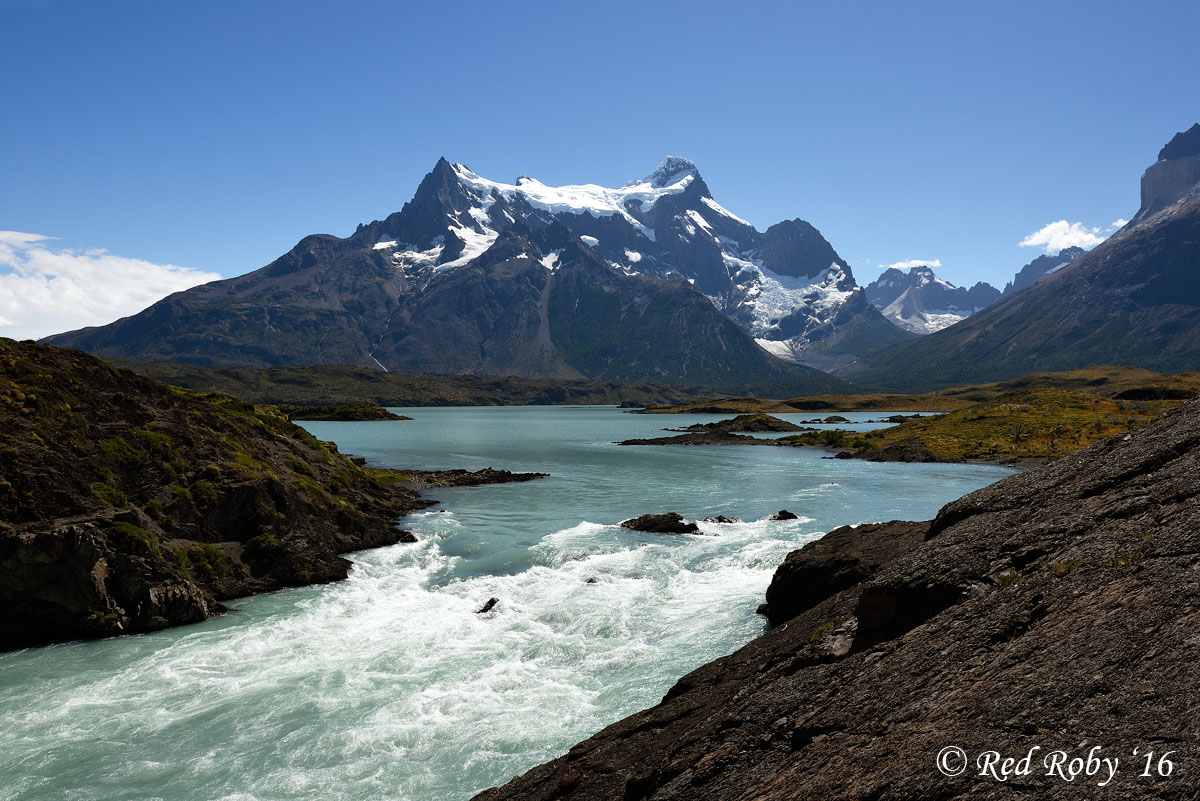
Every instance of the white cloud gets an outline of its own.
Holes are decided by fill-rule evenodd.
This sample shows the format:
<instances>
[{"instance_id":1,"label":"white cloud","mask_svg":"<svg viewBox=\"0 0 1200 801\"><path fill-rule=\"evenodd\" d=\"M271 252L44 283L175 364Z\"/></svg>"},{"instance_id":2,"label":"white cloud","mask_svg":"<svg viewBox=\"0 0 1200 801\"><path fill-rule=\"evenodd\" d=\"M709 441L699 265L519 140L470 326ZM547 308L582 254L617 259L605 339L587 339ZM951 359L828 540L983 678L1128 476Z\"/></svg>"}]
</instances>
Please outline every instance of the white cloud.
<instances>
[{"instance_id":1,"label":"white cloud","mask_svg":"<svg viewBox=\"0 0 1200 801\"><path fill-rule=\"evenodd\" d=\"M1110 231L1114 231L1123 227L1128 224L1128 220L1123 218L1119 218L1110 225Z\"/></svg>"},{"instance_id":2,"label":"white cloud","mask_svg":"<svg viewBox=\"0 0 1200 801\"><path fill-rule=\"evenodd\" d=\"M221 278L218 274L172 265L164 265L113 255L102 249L81 251L51 248L45 244L52 237L22 232L0 231L0 335L18 339L35 339L85 326L101 325L138 312L169 294Z\"/></svg>"},{"instance_id":3,"label":"white cloud","mask_svg":"<svg viewBox=\"0 0 1200 801\"><path fill-rule=\"evenodd\" d=\"M942 264L939 259L928 260L924 259L911 259L885 265L883 264L878 265L880 269L898 269L903 270L915 267L922 266L933 268L940 268Z\"/></svg>"},{"instance_id":4,"label":"white cloud","mask_svg":"<svg viewBox=\"0 0 1200 801\"><path fill-rule=\"evenodd\" d=\"M1088 228L1079 222L1070 223L1064 219L1050 223L1037 231L1027 236L1019 243L1019 247L1043 247L1046 254L1053 254L1070 247L1092 248L1104 241L1108 236L1129 222L1123 219L1117 219L1105 230L1097 226Z\"/></svg>"},{"instance_id":5,"label":"white cloud","mask_svg":"<svg viewBox=\"0 0 1200 801\"><path fill-rule=\"evenodd\" d=\"M23 246L36 242L48 240L52 238L44 235L11 231L0 231L0 244Z\"/></svg>"}]
</instances>

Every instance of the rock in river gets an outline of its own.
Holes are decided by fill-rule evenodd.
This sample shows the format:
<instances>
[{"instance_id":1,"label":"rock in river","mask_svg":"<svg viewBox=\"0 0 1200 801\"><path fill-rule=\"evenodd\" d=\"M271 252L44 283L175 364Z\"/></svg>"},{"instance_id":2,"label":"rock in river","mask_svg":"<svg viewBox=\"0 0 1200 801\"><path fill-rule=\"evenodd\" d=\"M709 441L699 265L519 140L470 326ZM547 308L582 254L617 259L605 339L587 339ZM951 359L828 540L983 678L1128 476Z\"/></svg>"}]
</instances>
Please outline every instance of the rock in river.
<instances>
[{"instance_id":1,"label":"rock in river","mask_svg":"<svg viewBox=\"0 0 1200 801\"><path fill-rule=\"evenodd\" d=\"M686 522L682 516L674 512L659 514L645 514L635 518L623 521L620 526L627 529L651 533L686 534L692 534L699 533L699 527L693 522Z\"/></svg>"}]
</instances>

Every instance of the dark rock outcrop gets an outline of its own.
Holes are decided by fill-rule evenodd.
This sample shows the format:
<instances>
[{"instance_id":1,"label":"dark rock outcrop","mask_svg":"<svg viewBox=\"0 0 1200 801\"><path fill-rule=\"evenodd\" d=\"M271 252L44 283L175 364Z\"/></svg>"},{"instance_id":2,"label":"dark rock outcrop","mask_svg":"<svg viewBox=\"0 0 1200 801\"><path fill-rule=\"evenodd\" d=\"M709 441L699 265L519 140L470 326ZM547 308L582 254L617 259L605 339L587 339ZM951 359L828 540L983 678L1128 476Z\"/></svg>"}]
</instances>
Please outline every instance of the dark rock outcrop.
<instances>
[{"instance_id":1,"label":"dark rock outcrop","mask_svg":"<svg viewBox=\"0 0 1200 801\"><path fill-rule=\"evenodd\" d=\"M726 445L779 446L786 444L779 440L771 438L761 438L719 430L694 433L687 433L670 436L624 440L616 444L629 446L638 445L678 445L701 446Z\"/></svg>"},{"instance_id":2,"label":"dark rock outcrop","mask_svg":"<svg viewBox=\"0 0 1200 801\"><path fill-rule=\"evenodd\" d=\"M860 457L868 461L879 462L934 462L938 461L937 457L929 450L919 438L911 437L877 448L873 448Z\"/></svg>"},{"instance_id":3,"label":"dark rock outcrop","mask_svg":"<svg viewBox=\"0 0 1200 801\"><path fill-rule=\"evenodd\" d=\"M1038 795L1071 801L1105 797L1190 800L1200 784L1195 726L1200 698L1200 401L1191 401L1133 433L1112 437L1049 465L1008 478L945 506L932 523L839 530L828 544L792 555L769 606L800 612L736 652L684 676L657 706L611 725L564 755L478 797L483 801L528 801L561 797L566 778L572 799L698 800L755 799L1012 799ZM1054 749L1082 758L1096 745L1100 756L1120 759L1118 773L1107 788L1097 788L1105 775L1068 781L1046 775L1041 758ZM1033 773L1004 783L980 775L976 760L987 749L1020 759L1036 747ZM938 772L937 755L950 744L965 750L969 769L954 777ZM1148 748L1158 757L1171 750L1172 776L1141 776Z\"/></svg>"},{"instance_id":4,"label":"dark rock outcrop","mask_svg":"<svg viewBox=\"0 0 1200 801\"><path fill-rule=\"evenodd\" d=\"M693 522L686 522L682 516L674 512L659 514L645 514L638 517L621 522L620 526L627 529L650 533L683 534L692 534L699 533L699 527Z\"/></svg>"},{"instance_id":5,"label":"dark rock outcrop","mask_svg":"<svg viewBox=\"0 0 1200 801\"><path fill-rule=\"evenodd\" d=\"M815 606L833 595L874 576L880 567L921 544L929 528L929 523L893 522L844 526L833 530L820 539L790 554L777 569L766 593L766 603L759 607L759 613L764 614L773 625L778 625Z\"/></svg>"},{"instance_id":6,"label":"dark rock outcrop","mask_svg":"<svg viewBox=\"0 0 1200 801\"><path fill-rule=\"evenodd\" d=\"M798 515L784 509L771 516L769 519L776 521L785 521L798 519Z\"/></svg>"},{"instance_id":7,"label":"dark rock outcrop","mask_svg":"<svg viewBox=\"0 0 1200 801\"><path fill-rule=\"evenodd\" d=\"M679 429L667 429L665 430L697 433L712 432L739 432L746 433L787 432L804 431L803 427L770 415L761 413L739 415L733 418L709 423L698 423Z\"/></svg>"}]
</instances>

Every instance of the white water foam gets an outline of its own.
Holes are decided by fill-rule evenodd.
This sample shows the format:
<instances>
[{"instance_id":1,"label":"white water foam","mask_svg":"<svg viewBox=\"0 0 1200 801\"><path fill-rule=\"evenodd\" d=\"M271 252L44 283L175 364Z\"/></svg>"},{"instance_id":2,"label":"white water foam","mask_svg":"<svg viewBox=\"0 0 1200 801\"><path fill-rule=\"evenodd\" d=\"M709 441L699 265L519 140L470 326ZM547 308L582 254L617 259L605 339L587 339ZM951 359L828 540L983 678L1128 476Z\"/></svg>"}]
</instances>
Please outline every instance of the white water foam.
<instances>
[{"instance_id":1,"label":"white water foam","mask_svg":"<svg viewBox=\"0 0 1200 801\"><path fill-rule=\"evenodd\" d=\"M704 535L647 535L589 521L551 534L533 548L535 566L512 575L474 576L439 584L458 558L442 553L441 541L459 528L453 514L417 514L407 521L425 536L419 543L360 554L350 579L340 584L247 600L225 620L175 633L175 640L91 677L59 676L36 684L42 696L25 698L21 742L13 742L8 725L0 735L3 751L58 776L74 769L81 779L74 800L118 798L84 776L107 775L114 787L170 787L169 797L253 801L282 797L456 799L557 754L562 747L637 709L654 704L675 679L761 631L762 623L750 613L784 553L816 535L801 533L800 521L700 524ZM68 764L54 755L65 741L90 742L93 763ZM0 788L0 799L36 795L36 777L26 786ZM486 615L475 612L491 596L501 599ZM113 641L69 648L111 649Z\"/></svg>"}]
</instances>

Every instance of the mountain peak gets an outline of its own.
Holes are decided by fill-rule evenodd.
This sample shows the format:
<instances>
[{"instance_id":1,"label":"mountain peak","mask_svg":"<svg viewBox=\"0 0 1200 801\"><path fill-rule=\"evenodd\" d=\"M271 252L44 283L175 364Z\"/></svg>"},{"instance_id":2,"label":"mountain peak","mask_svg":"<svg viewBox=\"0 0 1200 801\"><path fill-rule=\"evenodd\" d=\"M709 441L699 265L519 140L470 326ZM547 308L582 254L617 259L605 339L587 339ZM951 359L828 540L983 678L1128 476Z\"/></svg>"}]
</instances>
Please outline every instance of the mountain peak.
<instances>
[{"instance_id":1,"label":"mountain peak","mask_svg":"<svg viewBox=\"0 0 1200 801\"><path fill-rule=\"evenodd\" d=\"M700 174L695 163L688 159L676 156L668 156L659 165L654 172L647 176L644 180L649 182L653 188L662 188L677 183L688 175L700 180Z\"/></svg>"},{"instance_id":2,"label":"mountain peak","mask_svg":"<svg viewBox=\"0 0 1200 801\"><path fill-rule=\"evenodd\" d=\"M1159 160L1172 160L1196 155L1200 155L1200 123L1196 123L1192 127L1185 131L1177 133L1160 151L1158 155Z\"/></svg>"}]
</instances>

